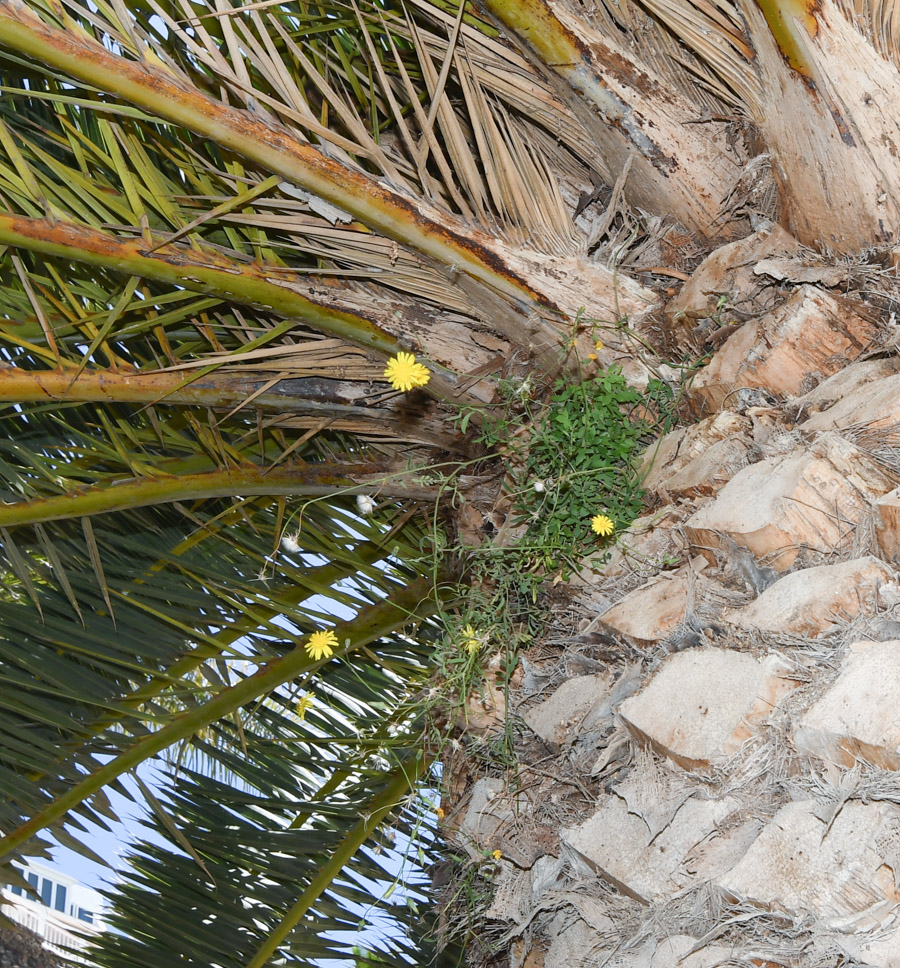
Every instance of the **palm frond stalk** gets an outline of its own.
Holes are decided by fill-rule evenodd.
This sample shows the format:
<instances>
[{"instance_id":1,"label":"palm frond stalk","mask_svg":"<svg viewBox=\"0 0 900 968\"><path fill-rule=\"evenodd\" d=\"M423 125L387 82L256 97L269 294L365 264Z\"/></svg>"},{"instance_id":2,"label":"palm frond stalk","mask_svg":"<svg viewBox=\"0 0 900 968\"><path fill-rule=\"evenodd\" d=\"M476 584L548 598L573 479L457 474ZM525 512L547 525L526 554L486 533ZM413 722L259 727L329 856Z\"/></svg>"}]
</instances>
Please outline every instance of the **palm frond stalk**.
<instances>
[{"instance_id":1,"label":"palm frond stalk","mask_svg":"<svg viewBox=\"0 0 900 968\"><path fill-rule=\"evenodd\" d=\"M278 422L281 430L315 428L397 440L402 439L452 452L466 449L458 435L447 432L447 420L456 411L420 402L415 420L410 419L408 402L396 394L387 394L377 403L367 396L367 383L382 376L383 368L364 367L355 381L293 374L305 372L311 361L292 355L267 365L218 367L214 362L199 361L196 369L215 370L199 377L179 369L149 371L126 369L95 369L78 373L67 370L25 370L18 367L0 368L0 400L23 404L56 401L62 403L85 402L134 405L197 406L219 411L230 411L243 408L280 414ZM398 479L392 489L409 493ZM352 361L348 361L340 370L351 371Z\"/></svg>"},{"instance_id":2,"label":"palm frond stalk","mask_svg":"<svg viewBox=\"0 0 900 968\"><path fill-rule=\"evenodd\" d=\"M262 494L270 495L325 496L336 493L366 493L376 486L388 494L407 493L410 497L422 500L434 500L439 494L439 487L404 486L404 480L420 476L401 465L372 462L354 466L348 463L299 465L295 462L278 468L236 467L196 474L164 473L159 479L142 479L82 490L76 494L18 502L0 509L0 527L41 523L69 518L79 518L150 505L231 496Z\"/></svg>"},{"instance_id":3,"label":"palm frond stalk","mask_svg":"<svg viewBox=\"0 0 900 968\"><path fill-rule=\"evenodd\" d=\"M60 28L49 25L24 4L0 4L0 42L94 87L106 91L231 150L333 205L369 227L499 294L511 303L534 311L531 327L534 342L542 353L555 353L555 331L541 316L573 315L580 307L571 303L571 291L579 286L591 313L606 318L643 311L653 299L629 280L618 281L606 267L585 262L577 253L560 251L551 266L524 246L513 246L430 204L425 197L413 198L353 166L340 162L250 110L234 108L196 88L169 63L160 62L148 39L135 48L135 25L108 25L119 44L130 34L134 61L110 51L64 15ZM503 327L502 317L494 323Z\"/></svg>"}]
</instances>

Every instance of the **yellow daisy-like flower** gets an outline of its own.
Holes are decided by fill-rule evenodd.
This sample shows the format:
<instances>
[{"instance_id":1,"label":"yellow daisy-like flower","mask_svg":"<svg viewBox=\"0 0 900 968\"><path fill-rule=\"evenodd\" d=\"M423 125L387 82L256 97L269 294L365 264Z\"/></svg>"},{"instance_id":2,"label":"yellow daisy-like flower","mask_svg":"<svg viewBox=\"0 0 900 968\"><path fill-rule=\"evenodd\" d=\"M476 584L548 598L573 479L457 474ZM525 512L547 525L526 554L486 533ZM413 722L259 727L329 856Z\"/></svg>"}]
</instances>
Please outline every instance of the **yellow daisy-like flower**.
<instances>
[{"instance_id":1,"label":"yellow daisy-like flower","mask_svg":"<svg viewBox=\"0 0 900 968\"><path fill-rule=\"evenodd\" d=\"M333 654L334 647L338 645L338 639L333 631L329 630L325 631L319 631L312 633L305 647L307 652L312 659L317 661L322 658L327 658Z\"/></svg>"},{"instance_id":2,"label":"yellow daisy-like flower","mask_svg":"<svg viewBox=\"0 0 900 968\"><path fill-rule=\"evenodd\" d=\"M592 352L588 354L588 359L591 361L596 361L598 358L597 354Z\"/></svg>"},{"instance_id":3,"label":"yellow daisy-like flower","mask_svg":"<svg viewBox=\"0 0 900 968\"><path fill-rule=\"evenodd\" d=\"M389 360L384 371L384 376L394 389L405 392L416 388L423 387L430 381L430 373L424 364L417 363L415 355L411 353L400 352Z\"/></svg>"},{"instance_id":4,"label":"yellow daisy-like flower","mask_svg":"<svg viewBox=\"0 0 900 968\"><path fill-rule=\"evenodd\" d=\"M491 856L496 860L501 859L502 855L502 851L498 849L492 851Z\"/></svg>"},{"instance_id":5,"label":"yellow daisy-like flower","mask_svg":"<svg viewBox=\"0 0 900 968\"><path fill-rule=\"evenodd\" d=\"M307 712L313 705L313 699L311 695L305 694L297 701L295 709L297 715L301 721L303 721Z\"/></svg>"},{"instance_id":6,"label":"yellow daisy-like flower","mask_svg":"<svg viewBox=\"0 0 900 968\"><path fill-rule=\"evenodd\" d=\"M471 654L475 653L484 643L484 636L473 628L471 624L467 624L462 630L462 646Z\"/></svg>"},{"instance_id":7,"label":"yellow daisy-like flower","mask_svg":"<svg viewBox=\"0 0 900 968\"><path fill-rule=\"evenodd\" d=\"M596 534L604 537L612 534L615 528L613 520L604 514L597 514L591 520L591 529Z\"/></svg>"},{"instance_id":8,"label":"yellow daisy-like flower","mask_svg":"<svg viewBox=\"0 0 900 968\"><path fill-rule=\"evenodd\" d=\"M601 340L597 340L594 345L596 351L597 350L598 351L602 349L604 344L603 344Z\"/></svg>"}]
</instances>

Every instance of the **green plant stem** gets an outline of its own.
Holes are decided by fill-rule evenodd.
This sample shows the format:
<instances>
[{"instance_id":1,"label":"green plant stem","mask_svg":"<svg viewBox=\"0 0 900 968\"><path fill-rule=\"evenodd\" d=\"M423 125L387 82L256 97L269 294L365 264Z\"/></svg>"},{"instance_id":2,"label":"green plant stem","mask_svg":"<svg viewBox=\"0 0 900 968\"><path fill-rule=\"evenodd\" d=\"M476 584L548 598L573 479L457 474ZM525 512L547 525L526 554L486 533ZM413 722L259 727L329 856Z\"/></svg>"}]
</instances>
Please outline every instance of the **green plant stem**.
<instances>
[{"instance_id":1,"label":"green plant stem","mask_svg":"<svg viewBox=\"0 0 900 968\"><path fill-rule=\"evenodd\" d=\"M376 483L383 493L427 501L435 500L439 493L439 488L418 486L404 482L415 476L415 471L401 472L396 465L383 462L368 462L354 465L344 463L292 464L271 468L250 465L202 473L139 479L103 486L88 487L75 493L0 505L0 528L86 516L170 502L247 495L329 496L336 493L351 494L370 491Z\"/></svg>"}]
</instances>

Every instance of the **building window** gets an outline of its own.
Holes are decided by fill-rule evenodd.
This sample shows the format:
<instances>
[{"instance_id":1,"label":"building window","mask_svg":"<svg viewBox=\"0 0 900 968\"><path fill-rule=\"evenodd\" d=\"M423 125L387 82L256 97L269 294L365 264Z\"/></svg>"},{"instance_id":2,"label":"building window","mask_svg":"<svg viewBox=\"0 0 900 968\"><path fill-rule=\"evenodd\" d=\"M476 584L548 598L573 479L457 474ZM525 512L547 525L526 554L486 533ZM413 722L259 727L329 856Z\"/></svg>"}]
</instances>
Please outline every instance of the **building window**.
<instances>
[{"instance_id":1,"label":"building window","mask_svg":"<svg viewBox=\"0 0 900 968\"><path fill-rule=\"evenodd\" d=\"M44 905L48 907L52 906L53 893L54 883L46 877L42 879L41 888L41 900Z\"/></svg>"},{"instance_id":2,"label":"building window","mask_svg":"<svg viewBox=\"0 0 900 968\"><path fill-rule=\"evenodd\" d=\"M67 889L65 885L59 884L56 886L55 909L64 913L66 909L67 893Z\"/></svg>"},{"instance_id":3,"label":"building window","mask_svg":"<svg viewBox=\"0 0 900 968\"><path fill-rule=\"evenodd\" d=\"M93 917L92 913L82 908L78 908L78 919L90 924L93 924Z\"/></svg>"},{"instance_id":4,"label":"building window","mask_svg":"<svg viewBox=\"0 0 900 968\"><path fill-rule=\"evenodd\" d=\"M38 875L32 872L26 872L26 878L28 882L34 889L37 894L38 888Z\"/></svg>"}]
</instances>

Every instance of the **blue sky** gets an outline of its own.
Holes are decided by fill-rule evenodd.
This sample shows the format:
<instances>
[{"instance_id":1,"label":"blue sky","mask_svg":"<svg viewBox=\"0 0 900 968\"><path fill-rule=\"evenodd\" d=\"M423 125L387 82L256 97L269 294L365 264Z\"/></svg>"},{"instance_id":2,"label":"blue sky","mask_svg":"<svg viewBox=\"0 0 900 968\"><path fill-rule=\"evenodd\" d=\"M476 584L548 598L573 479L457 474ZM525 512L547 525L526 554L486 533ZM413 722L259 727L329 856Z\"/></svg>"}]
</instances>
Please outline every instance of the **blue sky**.
<instances>
[{"instance_id":1,"label":"blue sky","mask_svg":"<svg viewBox=\"0 0 900 968\"><path fill-rule=\"evenodd\" d=\"M77 837L111 866L105 867L67 847L57 844L53 851L53 863L59 870L76 878L85 885L96 890L102 890L114 883L117 871L124 866L123 857L130 843L139 837L153 838L155 832L140 824L140 819L146 812L140 791L130 776L124 776L121 783L134 797L134 802L109 787L105 791L113 811L121 820L119 824L106 820L112 830L105 830L97 825L86 823L87 833L78 833ZM156 792L160 789L159 767L155 762L141 764L139 774L144 783Z\"/></svg>"}]
</instances>

